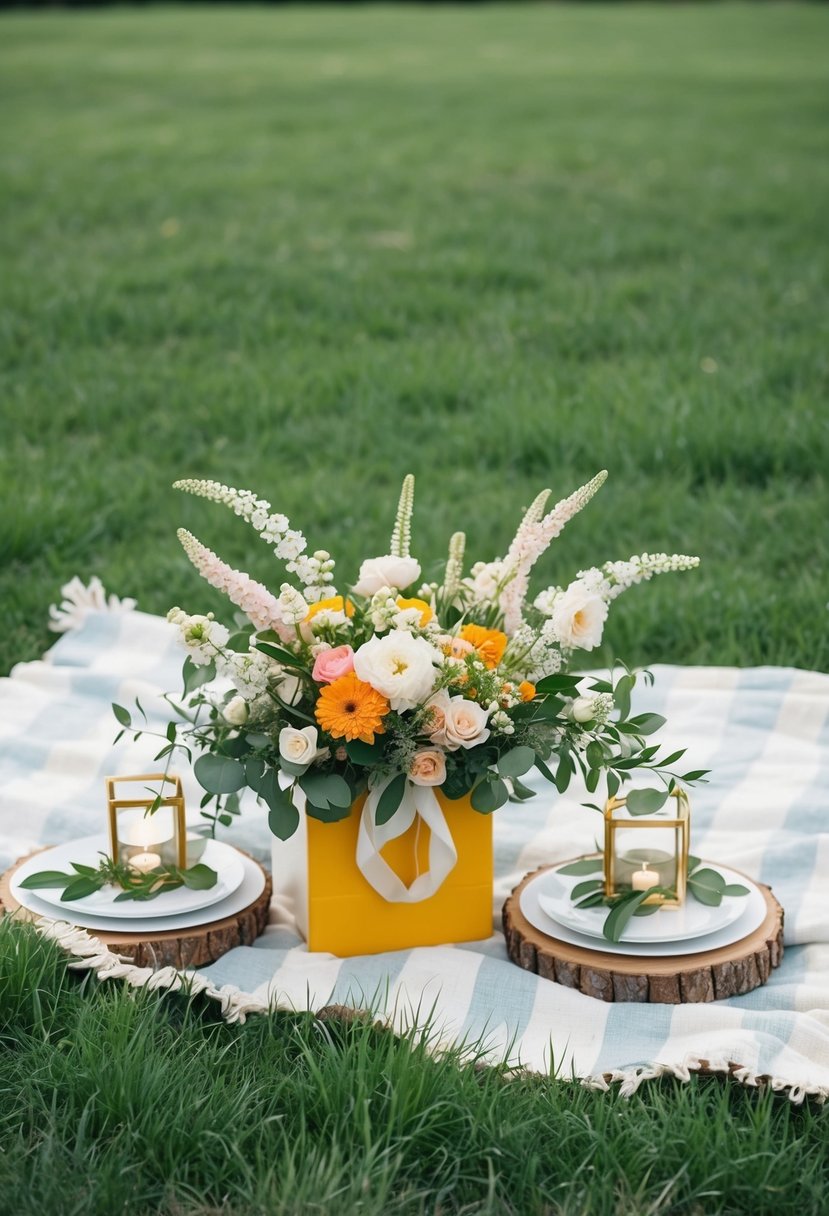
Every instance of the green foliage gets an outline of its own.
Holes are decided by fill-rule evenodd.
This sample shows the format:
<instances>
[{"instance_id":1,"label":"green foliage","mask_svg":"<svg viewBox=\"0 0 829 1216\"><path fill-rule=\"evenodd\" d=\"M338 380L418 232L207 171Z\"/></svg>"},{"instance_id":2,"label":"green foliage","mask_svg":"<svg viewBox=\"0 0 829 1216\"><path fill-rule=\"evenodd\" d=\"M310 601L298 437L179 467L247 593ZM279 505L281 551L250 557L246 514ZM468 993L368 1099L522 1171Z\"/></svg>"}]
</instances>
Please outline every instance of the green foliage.
<instances>
[{"instance_id":1,"label":"green foliage","mask_svg":"<svg viewBox=\"0 0 829 1216\"><path fill-rule=\"evenodd\" d=\"M108 884L120 885L123 889L115 898L115 902L152 900L163 894L185 886L191 890L211 889L217 882L217 873L202 863L184 869L171 865L164 865L147 872L139 872L128 865L114 862L110 857L103 855L97 867L71 862L74 874L55 871L39 871L22 880L21 887L32 890L62 888L61 901L76 901L95 893Z\"/></svg>"},{"instance_id":2,"label":"green foliage","mask_svg":"<svg viewBox=\"0 0 829 1216\"><path fill-rule=\"evenodd\" d=\"M759 1092L714 1078L647 1083L630 1099L550 1078L476 1067L476 1047L435 1059L410 1035L399 1039L367 1022L339 1026L304 1013L249 1017L244 1025L225 1025L216 1005L67 973L65 957L26 926L0 924L0 1176L4 1210L19 1216L108 1216L115 1211L166 1216L358 1213L362 1216L461 1216L616 1216L620 1213L792 1216L821 1212L829 1180L826 1146L828 1110L806 1102L800 1108L762 1085Z\"/></svg>"}]
</instances>

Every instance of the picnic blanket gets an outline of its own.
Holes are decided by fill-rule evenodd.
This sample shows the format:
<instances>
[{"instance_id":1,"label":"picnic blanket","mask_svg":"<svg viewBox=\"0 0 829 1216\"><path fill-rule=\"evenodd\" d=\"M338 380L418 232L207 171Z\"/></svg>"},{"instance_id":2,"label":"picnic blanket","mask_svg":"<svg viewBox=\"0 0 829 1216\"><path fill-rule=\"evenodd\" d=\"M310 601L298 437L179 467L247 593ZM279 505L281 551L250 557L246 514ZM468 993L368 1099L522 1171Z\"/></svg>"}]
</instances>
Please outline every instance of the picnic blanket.
<instances>
[{"instance_id":1,"label":"picnic blanket","mask_svg":"<svg viewBox=\"0 0 829 1216\"><path fill-rule=\"evenodd\" d=\"M711 781L693 794L693 851L704 858L729 864L770 885L786 910L786 957L765 986L743 997L706 1004L670 1005L608 1004L522 971L509 962L498 926L503 899L528 870L594 848L596 813L582 808L583 791L573 788L563 798L542 783L536 800L504 807L495 816L496 884L490 940L346 959L308 952L277 900L268 930L253 946L234 949L214 964L183 978L220 1002L230 1020L273 1007L315 1010L332 1003L372 1008L399 1031L428 1022L431 1044L474 1044L478 1055L605 1086L618 1080L629 1093L644 1079L668 1072L685 1079L704 1062L751 1085L762 1077L794 1099L829 1096L829 675L789 668L657 667L653 688L637 687L636 707L666 714L665 745L688 746L688 768L711 768ZM117 730L110 702L130 706L137 695L153 721L167 723L161 692L179 690L182 654L166 621L138 612L92 611L40 661L20 664L0 684L0 864L4 868L34 848L103 830L105 819L104 775L152 770L157 739L112 741ZM46 922L40 928L75 954L74 964L129 983L180 988L183 976L169 968L154 973L125 964L84 931ZM240 821L223 837L269 862L270 844L265 813L249 799ZM186 778L191 818L198 819L198 786Z\"/></svg>"}]
</instances>

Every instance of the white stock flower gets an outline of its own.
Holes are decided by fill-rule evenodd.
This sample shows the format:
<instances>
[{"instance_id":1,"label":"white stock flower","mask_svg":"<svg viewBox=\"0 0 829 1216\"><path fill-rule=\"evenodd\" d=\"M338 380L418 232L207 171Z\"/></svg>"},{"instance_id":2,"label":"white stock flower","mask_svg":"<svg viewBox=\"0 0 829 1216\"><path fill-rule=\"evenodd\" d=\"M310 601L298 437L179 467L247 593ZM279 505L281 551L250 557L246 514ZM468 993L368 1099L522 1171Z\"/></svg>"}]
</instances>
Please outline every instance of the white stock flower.
<instances>
[{"instance_id":1,"label":"white stock flower","mask_svg":"<svg viewBox=\"0 0 829 1216\"><path fill-rule=\"evenodd\" d=\"M318 732L316 727L310 725L301 729L288 726L279 731L279 752L281 757L292 765L303 766L309 766L318 754Z\"/></svg>"},{"instance_id":2,"label":"white stock flower","mask_svg":"<svg viewBox=\"0 0 829 1216\"><path fill-rule=\"evenodd\" d=\"M398 712L412 709L426 700L434 687L436 672L433 662L436 656L432 647L423 639L403 631L394 631L386 636L373 638L358 649L354 657L354 669L357 677L388 698L392 709Z\"/></svg>"},{"instance_id":3,"label":"white stock flower","mask_svg":"<svg viewBox=\"0 0 829 1216\"><path fill-rule=\"evenodd\" d=\"M401 591L409 586L421 575L421 567L418 561L410 557L399 557L391 555L387 555L365 560L361 565L357 582L353 589L356 595L372 596L382 588L387 586Z\"/></svg>"},{"instance_id":4,"label":"white stock flower","mask_svg":"<svg viewBox=\"0 0 829 1216\"><path fill-rule=\"evenodd\" d=\"M303 595L288 583L283 583L278 601L279 611L284 622L290 624L297 624L303 621L308 612L308 605Z\"/></svg>"},{"instance_id":5,"label":"white stock flower","mask_svg":"<svg viewBox=\"0 0 829 1216\"><path fill-rule=\"evenodd\" d=\"M609 608L604 600L581 581L576 580L556 599L551 620L553 633L563 648L569 650L577 648L591 650L600 644Z\"/></svg>"},{"instance_id":6,"label":"white stock flower","mask_svg":"<svg viewBox=\"0 0 829 1216\"><path fill-rule=\"evenodd\" d=\"M217 653L229 640L229 631L225 626L214 620L212 613L207 615L188 615L179 608L172 608L167 616L167 620L179 627L182 641L187 649L191 660L195 666L206 666L217 658Z\"/></svg>"},{"instance_id":7,"label":"white stock flower","mask_svg":"<svg viewBox=\"0 0 829 1216\"><path fill-rule=\"evenodd\" d=\"M222 711L223 716L228 723L234 726L243 726L247 721L249 714L249 708L248 703L242 695L237 695L229 701Z\"/></svg>"}]
</instances>

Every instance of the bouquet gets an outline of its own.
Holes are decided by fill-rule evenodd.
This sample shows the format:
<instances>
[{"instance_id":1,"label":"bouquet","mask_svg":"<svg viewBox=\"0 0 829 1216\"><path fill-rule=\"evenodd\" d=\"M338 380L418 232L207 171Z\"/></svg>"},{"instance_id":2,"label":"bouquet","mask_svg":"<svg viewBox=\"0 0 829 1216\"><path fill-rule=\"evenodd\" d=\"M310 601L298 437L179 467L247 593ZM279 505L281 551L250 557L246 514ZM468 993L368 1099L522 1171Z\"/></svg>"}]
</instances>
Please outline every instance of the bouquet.
<instances>
[{"instance_id":1,"label":"bouquet","mask_svg":"<svg viewBox=\"0 0 829 1216\"><path fill-rule=\"evenodd\" d=\"M437 790L450 801L469 797L473 810L487 815L508 802L534 796L522 779L534 767L562 793L578 770L592 794L603 777L612 796L635 770L649 770L672 791L677 780L694 780L669 770L682 752L661 759L648 737L664 723L656 713L630 717L630 696L636 675L617 665L608 679L582 678L568 670L573 655L599 646L611 603L626 589L659 573L692 569L698 557L647 553L580 571L568 585L547 587L530 599L530 578L537 559L605 482L605 471L548 510L549 489L531 503L504 557L465 567L465 535L453 534L440 581L425 581L410 544L415 477L404 478L388 553L363 561L354 584L336 589L333 559L327 550L308 552L305 537L264 499L210 480L178 480L175 488L223 505L252 527L292 577L273 590L232 568L184 528L177 533L187 556L208 583L224 592L240 613L232 629L209 614L194 616L175 606L168 615L185 646L184 697L159 758L183 747L204 790L202 813L214 826L231 823L246 787L267 807L270 830L283 841L296 831L301 812L328 823L345 817L361 796L369 826L379 829L415 803L425 816ZM125 728L130 716L118 706Z\"/></svg>"}]
</instances>

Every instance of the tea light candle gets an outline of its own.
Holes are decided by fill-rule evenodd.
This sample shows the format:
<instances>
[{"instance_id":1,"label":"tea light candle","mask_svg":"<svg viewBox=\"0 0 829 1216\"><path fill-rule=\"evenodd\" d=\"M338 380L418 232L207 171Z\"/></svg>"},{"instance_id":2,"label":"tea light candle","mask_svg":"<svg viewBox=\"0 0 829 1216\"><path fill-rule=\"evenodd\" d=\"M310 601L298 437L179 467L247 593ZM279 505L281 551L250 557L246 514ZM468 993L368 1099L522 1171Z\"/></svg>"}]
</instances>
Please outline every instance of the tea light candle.
<instances>
[{"instance_id":1,"label":"tea light candle","mask_svg":"<svg viewBox=\"0 0 829 1216\"><path fill-rule=\"evenodd\" d=\"M129 860L129 865L140 872L145 874L161 866L162 860L160 854L153 852L139 852L131 856Z\"/></svg>"},{"instance_id":2,"label":"tea light candle","mask_svg":"<svg viewBox=\"0 0 829 1216\"><path fill-rule=\"evenodd\" d=\"M631 882L633 890L645 891L655 886L659 885L659 876L655 873L649 870L647 862L642 862L642 869L635 871L632 875Z\"/></svg>"}]
</instances>

